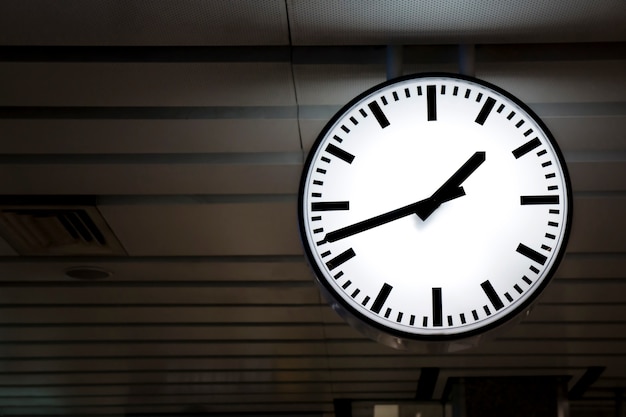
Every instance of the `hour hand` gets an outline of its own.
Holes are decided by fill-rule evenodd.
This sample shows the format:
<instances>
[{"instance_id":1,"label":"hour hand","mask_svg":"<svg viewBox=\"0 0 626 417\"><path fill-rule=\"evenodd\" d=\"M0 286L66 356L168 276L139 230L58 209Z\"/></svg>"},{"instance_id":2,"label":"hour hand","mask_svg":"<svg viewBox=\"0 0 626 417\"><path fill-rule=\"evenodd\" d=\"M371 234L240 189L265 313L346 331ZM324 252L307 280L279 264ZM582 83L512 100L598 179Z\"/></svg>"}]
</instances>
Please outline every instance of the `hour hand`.
<instances>
[{"instance_id":1,"label":"hour hand","mask_svg":"<svg viewBox=\"0 0 626 417\"><path fill-rule=\"evenodd\" d=\"M416 204L415 214L417 214L420 219L425 220L443 203L457 198L465 195L464 187L457 187L444 190L445 191L437 196L436 194L431 197L421 201Z\"/></svg>"},{"instance_id":2,"label":"hour hand","mask_svg":"<svg viewBox=\"0 0 626 417\"><path fill-rule=\"evenodd\" d=\"M460 186L486 159L486 152L476 152L430 197L417 203L417 207L415 213L424 221L443 203L465 195L464 189Z\"/></svg>"}]
</instances>

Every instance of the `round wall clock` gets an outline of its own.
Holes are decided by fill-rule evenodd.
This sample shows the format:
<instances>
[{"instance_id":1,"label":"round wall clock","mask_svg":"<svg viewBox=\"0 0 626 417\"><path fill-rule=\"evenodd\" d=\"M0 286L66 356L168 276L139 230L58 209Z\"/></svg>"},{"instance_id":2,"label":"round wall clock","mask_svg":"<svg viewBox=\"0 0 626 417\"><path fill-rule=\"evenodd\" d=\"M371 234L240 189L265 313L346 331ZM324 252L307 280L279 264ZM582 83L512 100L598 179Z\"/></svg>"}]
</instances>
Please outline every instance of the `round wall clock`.
<instances>
[{"instance_id":1,"label":"round wall clock","mask_svg":"<svg viewBox=\"0 0 626 417\"><path fill-rule=\"evenodd\" d=\"M478 79L453 74L431 73L397 78L374 87L352 100L331 119L314 143L305 164L299 191L299 225L305 253L326 296L348 322L379 342L403 349L418 341L447 342L475 337L525 312L548 283L564 252L571 224L572 208L571 186L562 154L546 126L524 103L502 89Z\"/></svg>"}]
</instances>

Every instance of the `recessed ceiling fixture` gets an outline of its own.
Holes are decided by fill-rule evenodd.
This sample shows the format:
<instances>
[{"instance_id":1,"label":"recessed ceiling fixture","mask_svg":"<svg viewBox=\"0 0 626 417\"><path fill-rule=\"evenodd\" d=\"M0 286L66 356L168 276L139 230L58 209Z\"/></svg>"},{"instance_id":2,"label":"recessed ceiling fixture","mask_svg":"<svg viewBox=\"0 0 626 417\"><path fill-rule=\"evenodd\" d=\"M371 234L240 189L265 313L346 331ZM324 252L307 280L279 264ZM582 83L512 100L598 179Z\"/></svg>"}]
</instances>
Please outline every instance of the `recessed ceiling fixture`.
<instances>
[{"instance_id":1,"label":"recessed ceiling fixture","mask_svg":"<svg viewBox=\"0 0 626 417\"><path fill-rule=\"evenodd\" d=\"M65 275L71 278L85 280L91 280L104 279L110 277L112 274L112 272L98 267L92 266L75 266L77 267L72 267L65 270Z\"/></svg>"}]
</instances>

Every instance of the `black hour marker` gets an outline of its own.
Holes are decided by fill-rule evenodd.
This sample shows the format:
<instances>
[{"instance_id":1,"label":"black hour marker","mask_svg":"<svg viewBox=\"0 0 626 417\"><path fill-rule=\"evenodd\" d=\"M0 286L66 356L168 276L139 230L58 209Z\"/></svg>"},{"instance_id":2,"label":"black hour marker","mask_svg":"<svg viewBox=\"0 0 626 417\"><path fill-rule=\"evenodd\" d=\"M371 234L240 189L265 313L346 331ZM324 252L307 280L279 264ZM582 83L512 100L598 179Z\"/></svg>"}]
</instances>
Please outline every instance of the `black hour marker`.
<instances>
[{"instance_id":1,"label":"black hour marker","mask_svg":"<svg viewBox=\"0 0 626 417\"><path fill-rule=\"evenodd\" d=\"M453 320L452 316L447 316L448 327L449 326L453 326Z\"/></svg>"},{"instance_id":2,"label":"black hour marker","mask_svg":"<svg viewBox=\"0 0 626 417\"><path fill-rule=\"evenodd\" d=\"M314 216L310 218L312 219L310 220L315 221L320 221L322 217L320 216Z\"/></svg>"},{"instance_id":3,"label":"black hour marker","mask_svg":"<svg viewBox=\"0 0 626 417\"><path fill-rule=\"evenodd\" d=\"M546 150L542 150L538 152L537 151L537 156L542 156L546 154L547 152Z\"/></svg>"},{"instance_id":4,"label":"black hour marker","mask_svg":"<svg viewBox=\"0 0 626 417\"><path fill-rule=\"evenodd\" d=\"M428 325L428 318L429 317L425 316L424 315L422 325L423 327L427 327Z\"/></svg>"},{"instance_id":5,"label":"black hour marker","mask_svg":"<svg viewBox=\"0 0 626 417\"><path fill-rule=\"evenodd\" d=\"M533 273L538 274L540 271L535 266L531 265L529 268Z\"/></svg>"},{"instance_id":6,"label":"black hour marker","mask_svg":"<svg viewBox=\"0 0 626 417\"><path fill-rule=\"evenodd\" d=\"M559 195L535 195L531 196L521 196L520 201L521 205L536 205L555 204L559 204Z\"/></svg>"},{"instance_id":7,"label":"black hour marker","mask_svg":"<svg viewBox=\"0 0 626 417\"><path fill-rule=\"evenodd\" d=\"M334 275L334 279L338 279L344 275L343 271L339 271L338 273Z\"/></svg>"},{"instance_id":8,"label":"black hour marker","mask_svg":"<svg viewBox=\"0 0 626 417\"><path fill-rule=\"evenodd\" d=\"M474 320L478 320L479 318L476 310L472 310L472 315L474 319Z\"/></svg>"},{"instance_id":9,"label":"black hour marker","mask_svg":"<svg viewBox=\"0 0 626 417\"><path fill-rule=\"evenodd\" d=\"M520 243L517 248L517 252L542 265L544 265L547 259L547 257L536 251Z\"/></svg>"},{"instance_id":10,"label":"black hour marker","mask_svg":"<svg viewBox=\"0 0 626 417\"><path fill-rule=\"evenodd\" d=\"M321 174L326 174L327 171L325 169L317 168L316 171L317 172Z\"/></svg>"},{"instance_id":11,"label":"black hour marker","mask_svg":"<svg viewBox=\"0 0 626 417\"><path fill-rule=\"evenodd\" d=\"M545 177L547 179L555 178L556 176L556 174L554 173L548 173L550 174L546 174Z\"/></svg>"},{"instance_id":12,"label":"black hour marker","mask_svg":"<svg viewBox=\"0 0 626 417\"><path fill-rule=\"evenodd\" d=\"M322 197L322 194L320 193L312 193L312 197L318 197L316 198Z\"/></svg>"},{"instance_id":13,"label":"black hour marker","mask_svg":"<svg viewBox=\"0 0 626 417\"><path fill-rule=\"evenodd\" d=\"M376 101L373 102L369 103L368 106L372 112L372 113L381 127L382 128L384 128L390 125L390 124L387 118Z\"/></svg>"},{"instance_id":14,"label":"black hour marker","mask_svg":"<svg viewBox=\"0 0 626 417\"><path fill-rule=\"evenodd\" d=\"M317 234L323 232L324 229L322 228L316 228L318 229L314 229L313 232L315 234Z\"/></svg>"},{"instance_id":15,"label":"black hour marker","mask_svg":"<svg viewBox=\"0 0 626 417\"><path fill-rule=\"evenodd\" d=\"M377 296L371 308L371 311L378 314L382 308L388 297L393 287L385 282L382 287Z\"/></svg>"},{"instance_id":16,"label":"black hour marker","mask_svg":"<svg viewBox=\"0 0 626 417\"><path fill-rule=\"evenodd\" d=\"M329 163L332 161L328 158L323 156L320 158L322 162Z\"/></svg>"},{"instance_id":17,"label":"black hour marker","mask_svg":"<svg viewBox=\"0 0 626 417\"><path fill-rule=\"evenodd\" d=\"M422 93L422 88L423 87L419 86L417 88L418 95L420 96L424 93Z\"/></svg>"},{"instance_id":18,"label":"black hour marker","mask_svg":"<svg viewBox=\"0 0 626 417\"><path fill-rule=\"evenodd\" d=\"M385 318L389 318L389 317L391 313L391 308L387 308L385 313L384 316Z\"/></svg>"},{"instance_id":19,"label":"black hour marker","mask_svg":"<svg viewBox=\"0 0 626 417\"><path fill-rule=\"evenodd\" d=\"M554 227L558 227L559 224L557 222L549 221L548 224L548 226Z\"/></svg>"},{"instance_id":20,"label":"black hour marker","mask_svg":"<svg viewBox=\"0 0 626 417\"><path fill-rule=\"evenodd\" d=\"M311 211L334 211L349 210L349 201L330 201L326 202L313 202L311 205Z\"/></svg>"},{"instance_id":21,"label":"black hour marker","mask_svg":"<svg viewBox=\"0 0 626 417\"><path fill-rule=\"evenodd\" d=\"M366 296L361 304L364 306L366 306L370 299L370 297L368 296Z\"/></svg>"},{"instance_id":22,"label":"black hour marker","mask_svg":"<svg viewBox=\"0 0 626 417\"><path fill-rule=\"evenodd\" d=\"M436 95L436 85L427 85L427 121L437 121Z\"/></svg>"},{"instance_id":23,"label":"black hour marker","mask_svg":"<svg viewBox=\"0 0 626 417\"><path fill-rule=\"evenodd\" d=\"M394 99L394 101L398 101L399 100L399 96L398 96L397 92L394 91L392 94Z\"/></svg>"},{"instance_id":24,"label":"black hour marker","mask_svg":"<svg viewBox=\"0 0 626 417\"><path fill-rule=\"evenodd\" d=\"M340 143L344 140L337 135L334 135L333 138L334 139Z\"/></svg>"},{"instance_id":25,"label":"black hour marker","mask_svg":"<svg viewBox=\"0 0 626 417\"><path fill-rule=\"evenodd\" d=\"M346 289L352 284L350 280L349 280L345 282L342 286L343 289Z\"/></svg>"},{"instance_id":26,"label":"black hour marker","mask_svg":"<svg viewBox=\"0 0 626 417\"><path fill-rule=\"evenodd\" d=\"M414 325L415 321L415 315L411 315L410 318L409 324L412 326Z\"/></svg>"},{"instance_id":27,"label":"black hour marker","mask_svg":"<svg viewBox=\"0 0 626 417\"><path fill-rule=\"evenodd\" d=\"M442 302L442 288L432 288L433 317L433 326L438 327L443 326Z\"/></svg>"},{"instance_id":28,"label":"black hour marker","mask_svg":"<svg viewBox=\"0 0 626 417\"><path fill-rule=\"evenodd\" d=\"M547 189L550 191L557 190L558 188L558 186L556 185L550 185L552 186L548 186Z\"/></svg>"},{"instance_id":29,"label":"black hour marker","mask_svg":"<svg viewBox=\"0 0 626 417\"><path fill-rule=\"evenodd\" d=\"M333 144L328 144L326 148L326 151L331 154L337 157L350 164L351 164L355 157L351 154L338 147Z\"/></svg>"},{"instance_id":30,"label":"black hour marker","mask_svg":"<svg viewBox=\"0 0 626 417\"><path fill-rule=\"evenodd\" d=\"M466 324L466 319L464 313L461 313L460 315L460 319L462 324Z\"/></svg>"},{"instance_id":31,"label":"black hour marker","mask_svg":"<svg viewBox=\"0 0 626 417\"><path fill-rule=\"evenodd\" d=\"M553 240L556 239L556 236L552 234L548 233L547 234L546 232L545 237Z\"/></svg>"},{"instance_id":32,"label":"black hour marker","mask_svg":"<svg viewBox=\"0 0 626 417\"><path fill-rule=\"evenodd\" d=\"M527 276L523 276L522 279L529 285L533 284L532 283L532 282Z\"/></svg>"},{"instance_id":33,"label":"black hour marker","mask_svg":"<svg viewBox=\"0 0 626 417\"><path fill-rule=\"evenodd\" d=\"M483 308L485 312L488 316L491 315L491 312L487 305L484 305Z\"/></svg>"},{"instance_id":34,"label":"black hour marker","mask_svg":"<svg viewBox=\"0 0 626 417\"><path fill-rule=\"evenodd\" d=\"M518 159L534 149L541 145L541 143L539 139L535 138L519 147L512 152L516 159Z\"/></svg>"},{"instance_id":35,"label":"black hour marker","mask_svg":"<svg viewBox=\"0 0 626 417\"><path fill-rule=\"evenodd\" d=\"M520 120L515 126L518 128L522 126L525 122L524 120Z\"/></svg>"},{"instance_id":36,"label":"black hour marker","mask_svg":"<svg viewBox=\"0 0 626 417\"><path fill-rule=\"evenodd\" d=\"M524 132L524 136L529 136L533 131L533 129L528 129L528 130Z\"/></svg>"},{"instance_id":37,"label":"black hour marker","mask_svg":"<svg viewBox=\"0 0 626 417\"><path fill-rule=\"evenodd\" d=\"M513 300L512 296L507 292L504 293L506 294L504 294L506 298L509 302L512 302Z\"/></svg>"},{"instance_id":38,"label":"black hour marker","mask_svg":"<svg viewBox=\"0 0 626 417\"><path fill-rule=\"evenodd\" d=\"M481 125L483 125L493 108L496 102L496 100L490 97L488 97L480 111L475 121L477 123Z\"/></svg>"},{"instance_id":39,"label":"black hour marker","mask_svg":"<svg viewBox=\"0 0 626 417\"><path fill-rule=\"evenodd\" d=\"M506 105L502 104L498 107L497 112L497 113L501 113L505 107L505 106Z\"/></svg>"},{"instance_id":40,"label":"black hour marker","mask_svg":"<svg viewBox=\"0 0 626 417\"><path fill-rule=\"evenodd\" d=\"M515 283L514 288L520 295L521 293L522 295L523 291L519 286L520 285L516 284Z\"/></svg>"},{"instance_id":41,"label":"black hour marker","mask_svg":"<svg viewBox=\"0 0 626 417\"><path fill-rule=\"evenodd\" d=\"M459 90L458 86L455 86L453 90L453 96L457 96L458 94L458 88Z\"/></svg>"},{"instance_id":42,"label":"black hour marker","mask_svg":"<svg viewBox=\"0 0 626 417\"><path fill-rule=\"evenodd\" d=\"M551 161L547 161L547 162L542 163L542 167L547 167L552 165L552 162Z\"/></svg>"},{"instance_id":43,"label":"black hour marker","mask_svg":"<svg viewBox=\"0 0 626 417\"><path fill-rule=\"evenodd\" d=\"M487 280L480 284L483 290L496 310L499 310L504 307L502 300L496 292L489 280Z\"/></svg>"},{"instance_id":44,"label":"black hour marker","mask_svg":"<svg viewBox=\"0 0 626 417\"><path fill-rule=\"evenodd\" d=\"M467 89L465 93L465 96L464 96L466 99L470 97L471 91L471 89Z\"/></svg>"},{"instance_id":45,"label":"black hour marker","mask_svg":"<svg viewBox=\"0 0 626 417\"><path fill-rule=\"evenodd\" d=\"M412 97L410 96L410 92L409 88L405 88L404 90L405 94L405 96L408 98Z\"/></svg>"},{"instance_id":46,"label":"black hour marker","mask_svg":"<svg viewBox=\"0 0 626 417\"><path fill-rule=\"evenodd\" d=\"M352 298L354 298L360 293L360 289L357 288L351 295Z\"/></svg>"},{"instance_id":47,"label":"black hour marker","mask_svg":"<svg viewBox=\"0 0 626 417\"><path fill-rule=\"evenodd\" d=\"M387 105L388 103L387 99L385 98L387 97L381 96L381 103L382 101L383 105Z\"/></svg>"},{"instance_id":48,"label":"black hour marker","mask_svg":"<svg viewBox=\"0 0 626 417\"><path fill-rule=\"evenodd\" d=\"M481 93L479 93L476 98L476 102L480 102L482 100L483 94Z\"/></svg>"},{"instance_id":49,"label":"black hour marker","mask_svg":"<svg viewBox=\"0 0 626 417\"><path fill-rule=\"evenodd\" d=\"M513 110L507 117L508 120L510 120L514 117L516 113Z\"/></svg>"},{"instance_id":50,"label":"black hour marker","mask_svg":"<svg viewBox=\"0 0 626 417\"><path fill-rule=\"evenodd\" d=\"M344 125L342 125L341 128L344 132L349 133L350 131L350 129Z\"/></svg>"},{"instance_id":51,"label":"black hour marker","mask_svg":"<svg viewBox=\"0 0 626 417\"><path fill-rule=\"evenodd\" d=\"M401 322L403 317L403 313L401 312L399 312L397 316L396 322Z\"/></svg>"},{"instance_id":52,"label":"black hour marker","mask_svg":"<svg viewBox=\"0 0 626 417\"><path fill-rule=\"evenodd\" d=\"M334 258L326 262L326 266L327 266L329 270L332 270L344 263L352 258L356 255L353 249L351 248L350 248Z\"/></svg>"},{"instance_id":53,"label":"black hour marker","mask_svg":"<svg viewBox=\"0 0 626 417\"><path fill-rule=\"evenodd\" d=\"M350 116L350 120L354 125L358 125L358 121L352 116L351 118Z\"/></svg>"},{"instance_id":54,"label":"black hour marker","mask_svg":"<svg viewBox=\"0 0 626 417\"><path fill-rule=\"evenodd\" d=\"M446 87L447 86L443 85L441 87L441 95L445 95L446 91Z\"/></svg>"},{"instance_id":55,"label":"black hour marker","mask_svg":"<svg viewBox=\"0 0 626 417\"><path fill-rule=\"evenodd\" d=\"M318 180L314 180L313 183L314 185L318 185L322 186L323 185L323 181Z\"/></svg>"},{"instance_id":56,"label":"black hour marker","mask_svg":"<svg viewBox=\"0 0 626 417\"><path fill-rule=\"evenodd\" d=\"M363 118L367 117L367 113L362 108L360 109L359 110L359 111L362 116L363 117L365 117Z\"/></svg>"}]
</instances>

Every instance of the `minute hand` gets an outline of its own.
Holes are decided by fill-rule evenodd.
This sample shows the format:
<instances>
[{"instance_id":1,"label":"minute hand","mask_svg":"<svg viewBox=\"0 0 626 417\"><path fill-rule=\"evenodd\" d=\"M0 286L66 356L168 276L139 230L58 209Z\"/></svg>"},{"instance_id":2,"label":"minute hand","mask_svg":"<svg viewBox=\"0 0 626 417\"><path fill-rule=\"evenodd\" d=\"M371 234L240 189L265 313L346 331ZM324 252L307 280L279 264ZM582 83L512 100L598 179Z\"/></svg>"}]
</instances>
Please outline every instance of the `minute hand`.
<instances>
[{"instance_id":1,"label":"minute hand","mask_svg":"<svg viewBox=\"0 0 626 417\"><path fill-rule=\"evenodd\" d=\"M429 201L429 198L391 211L374 217L345 227L329 233L325 237L325 241L334 242L385 224L401 218L415 213L419 206L425 202ZM465 195L462 187L457 188L451 189L449 193L442 197L443 202Z\"/></svg>"},{"instance_id":2,"label":"minute hand","mask_svg":"<svg viewBox=\"0 0 626 417\"><path fill-rule=\"evenodd\" d=\"M451 200L458 191L461 185L486 159L486 153L483 151L476 152L430 197L419 202L416 205L414 213L418 215L422 220L426 220L443 202Z\"/></svg>"},{"instance_id":3,"label":"minute hand","mask_svg":"<svg viewBox=\"0 0 626 417\"><path fill-rule=\"evenodd\" d=\"M334 242L382 225L415 213L417 206L422 202L417 202L371 218L345 227L326 234L325 241L330 242Z\"/></svg>"}]
</instances>

